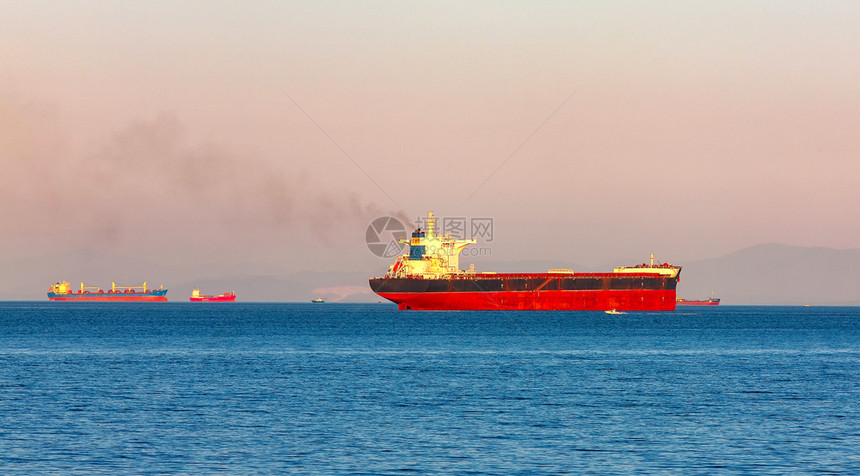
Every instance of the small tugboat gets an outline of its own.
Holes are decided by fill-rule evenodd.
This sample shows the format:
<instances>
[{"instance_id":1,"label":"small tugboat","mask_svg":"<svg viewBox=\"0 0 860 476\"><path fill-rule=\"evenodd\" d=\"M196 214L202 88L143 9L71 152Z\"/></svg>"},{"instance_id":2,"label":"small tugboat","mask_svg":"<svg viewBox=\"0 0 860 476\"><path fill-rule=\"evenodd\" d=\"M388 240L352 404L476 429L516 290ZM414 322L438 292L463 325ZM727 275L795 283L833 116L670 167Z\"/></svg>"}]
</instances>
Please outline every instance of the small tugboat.
<instances>
[{"instance_id":1,"label":"small tugboat","mask_svg":"<svg viewBox=\"0 0 860 476\"><path fill-rule=\"evenodd\" d=\"M618 311L615 309L611 309L609 310L603 311L607 314L617 315L621 314L625 314L624 312Z\"/></svg>"},{"instance_id":2,"label":"small tugboat","mask_svg":"<svg viewBox=\"0 0 860 476\"><path fill-rule=\"evenodd\" d=\"M234 292L226 292L221 294L217 296L200 294L200 290L195 288L192 292L190 299L191 302L235 302L236 296Z\"/></svg>"},{"instance_id":3,"label":"small tugboat","mask_svg":"<svg viewBox=\"0 0 860 476\"><path fill-rule=\"evenodd\" d=\"M317 304L321 304L325 303L325 299L321 298L318 298L311 300L312 303Z\"/></svg>"}]
</instances>

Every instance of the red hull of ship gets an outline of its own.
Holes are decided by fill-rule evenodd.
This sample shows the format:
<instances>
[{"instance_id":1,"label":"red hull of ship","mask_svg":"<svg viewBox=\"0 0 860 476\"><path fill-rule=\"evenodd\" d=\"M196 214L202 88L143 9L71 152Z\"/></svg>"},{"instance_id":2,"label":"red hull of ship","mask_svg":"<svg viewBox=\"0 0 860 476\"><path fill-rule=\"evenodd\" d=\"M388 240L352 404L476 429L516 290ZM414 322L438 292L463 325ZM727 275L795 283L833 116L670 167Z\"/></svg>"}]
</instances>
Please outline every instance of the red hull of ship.
<instances>
[{"instance_id":1,"label":"red hull of ship","mask_svg":"<svg viewBox=\"0 0 860 476\"><path fill-rule=\"evenodd\" d=\"M235 294L228 296L205 296L207 297L201 296L196 298L191 296L190 300L192 302L234 302L236 298Z\"/></svg>"},{"instance_id":2,"label":"red hull of ship","mask_svg":"<svg viewBox=\"0 0 860 476\"><path fill-rule=\"evenodd\" d=\"M101 296L71 295L69 296L51 297L48 301L82 301L105 302L167 302L168 300L166 296L145 296L123 295Z\"/></svg>"},{"instance_id":3,"label":"red hull of ship","mask_svg":"<svg viewBox=\"0 0 860 476\"><path fill-rule=\"evenodd\" d=\"M398 304L399 309L426 310L543 310L600 311L614 309L620 311L675 311L676 295L674 288L665 290L637 290L563 291L484 292L402 293L377 293L381 296Z\"/></svg>"}]
</instances>

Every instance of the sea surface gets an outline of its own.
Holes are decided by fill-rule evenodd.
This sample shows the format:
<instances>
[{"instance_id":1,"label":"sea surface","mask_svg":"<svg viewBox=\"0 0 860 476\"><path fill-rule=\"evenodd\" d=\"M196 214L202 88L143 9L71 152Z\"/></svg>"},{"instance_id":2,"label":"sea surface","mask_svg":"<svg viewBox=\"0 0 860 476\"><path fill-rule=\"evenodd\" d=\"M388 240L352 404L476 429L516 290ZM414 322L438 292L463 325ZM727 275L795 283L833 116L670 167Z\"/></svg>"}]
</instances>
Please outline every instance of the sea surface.
<instances>
[{"instance_id":1,"label":"sea surface","mask_svg":"<svg viewBox=\"0 0 860 476\"><path fill-rule=\"evenodd\" d=\"M674 312L610 315L600 312L437 312L399 311L391 304L116 303L0 302L0 474L500 474L860 474L860 307L684 307Z\"/></svg>"}]
</instances>

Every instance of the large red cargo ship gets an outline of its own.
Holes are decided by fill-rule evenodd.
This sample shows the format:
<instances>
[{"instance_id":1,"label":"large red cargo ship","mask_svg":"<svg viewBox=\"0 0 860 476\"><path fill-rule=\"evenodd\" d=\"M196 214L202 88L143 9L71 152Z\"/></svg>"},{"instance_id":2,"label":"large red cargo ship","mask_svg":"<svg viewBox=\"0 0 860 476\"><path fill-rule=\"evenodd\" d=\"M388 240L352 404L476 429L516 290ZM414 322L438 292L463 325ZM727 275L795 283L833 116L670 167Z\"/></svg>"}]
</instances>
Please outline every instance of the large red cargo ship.
<instances>
[{"instance_id":1,"label":"large red cargo ship","mask_svg":"<svg viewBox=\"0 0 860 476\"><path fill-rule=\"evenodd\" d=\"M370 287L377 294L397 304L400 310L599 310L638 311L669 311L675 309L677 284L681 267L664 264L655 264L652 253L651 263L618 268L606 273L576 273L568 269L558 269L540 273L506 273L476 272L473 265L469 270L459 270L459 255L464 247L477 241L452 239L449 235L439 236L434 233L435 221L430 211L425 232L419 229L412 233L408 254L398 257L385 276L370 278Z\"/></svg>"},{"instance_id":2,"label":"large red cargo ship","mask_svg":"<svg viewBox=\"0 0 860 476\"><path fill-rule=\"evenodd\" d=\"M85 286L82 281L79 291L72 291L70 284L66 281L50 286L47 296L50 301L90 301L123 302L153 301L164 302L168 300L166 296L167 290L162 287L158 289L148 289L146 281L140 286L118 286L113 282L110 290L106 290L93 286Z\"/></svg>"}]
</instances>

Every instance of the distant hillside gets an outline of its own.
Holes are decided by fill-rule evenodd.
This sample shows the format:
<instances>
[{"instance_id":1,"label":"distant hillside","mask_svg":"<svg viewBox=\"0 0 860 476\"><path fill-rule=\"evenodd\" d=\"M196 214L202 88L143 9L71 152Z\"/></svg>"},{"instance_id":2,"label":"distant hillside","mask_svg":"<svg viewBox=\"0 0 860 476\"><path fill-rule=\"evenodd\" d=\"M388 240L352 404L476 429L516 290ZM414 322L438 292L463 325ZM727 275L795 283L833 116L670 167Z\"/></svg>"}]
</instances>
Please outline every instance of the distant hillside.
<instances>
[{"instance_id":1,"label":"distant hillside","mask_svg":"<svg viewBox=\"0 0 860 476\"><path fill-rule=\"evenodd\" d=\"M761 244L744 249L720 258L675 264L683 266L677 296L689 299L703 299L711 296L712 292L726 304L779 304L860 305L860 249L840 250L816 247L797 247L778 244ZM580 272L608 271L620 263L610 264L596 268L589 268L571 263L536 260L516 262L489 261L479 264L479 270L518 272L541 271L551 268L570 268Z\"/></svg>"},{"instance_id":2,"label":"distant hillside","mask_svg":"<svg viewBox=\"0 0 860 476\"><path fill-rule=\"evenodd\" d=\"M860 249L840 250L826 248L796 247L777 244L763 244L741 250L721 258L685 263L678 289L678 296L693 299L709 297L713 291L726 304L803 304L860 305Z\"/></svg>"},{"instance_id":3,"label":"distant hillside","mask_svg":"<svg viewBox=\"0 0 860 476\"><path fill-rule=\"evenodd\" d=\"M357 270L342 272L289 272L267 264L249 264L224 268L217 263L204 264L194 268L181 268L88 250L75 253L49 255L39 258L0 263L0 300L45 300L47 288L57 280L70 279L75 287L82 281L91 285L109 286L112 280L125 285L140 284L139 280L147 280L150 286L166 285L170 301L186 301L194 286L206 293L237 292L239 302L302 302L321 296L330 301L375 301L380 299L370 292L366 279L380 270ZM698 299L709 297L712 292L726 304L765 304L860 305L860 250L796 247L777 244L761 244L719 258L678 264L683 266L678 291L679 298ZM544 261L517 262L483 262L478 264L478 271L500 271L517 272L540 271L552 268L571 268L577 271L603 271L611 269L612 265L594 270L569 263Z\"/></svg>"},{"instance_id":4,"label":"distant hillside","mask_svg":"<svg viewBox=\"0 0 860 476\"><path fill-rule=\"evenodd\" d=\"M367 284L368 273L361 271L337 273L303 272L288 272L272 265L255 263L226 267L216 263L205 263L192 268L183 268L145 261L136 258L90 250L85 250L73 253L50 254L37 258L11 261L0 264L0 300L45 300L48 287L55 282L65 279L70 281L74 289L82 282L107 288L114 282L120 285L140 285L145 279L150 287L164 286L169 289L168 295L169 301L186 301L195 287L208 294L216 294L226 291L236 291L238 301L251 302L274 302L307 301L316 297L323 297L330 301L344 300L353 301L376 301L376 296L371 293Z\"/></svg>"}]
</instances>

